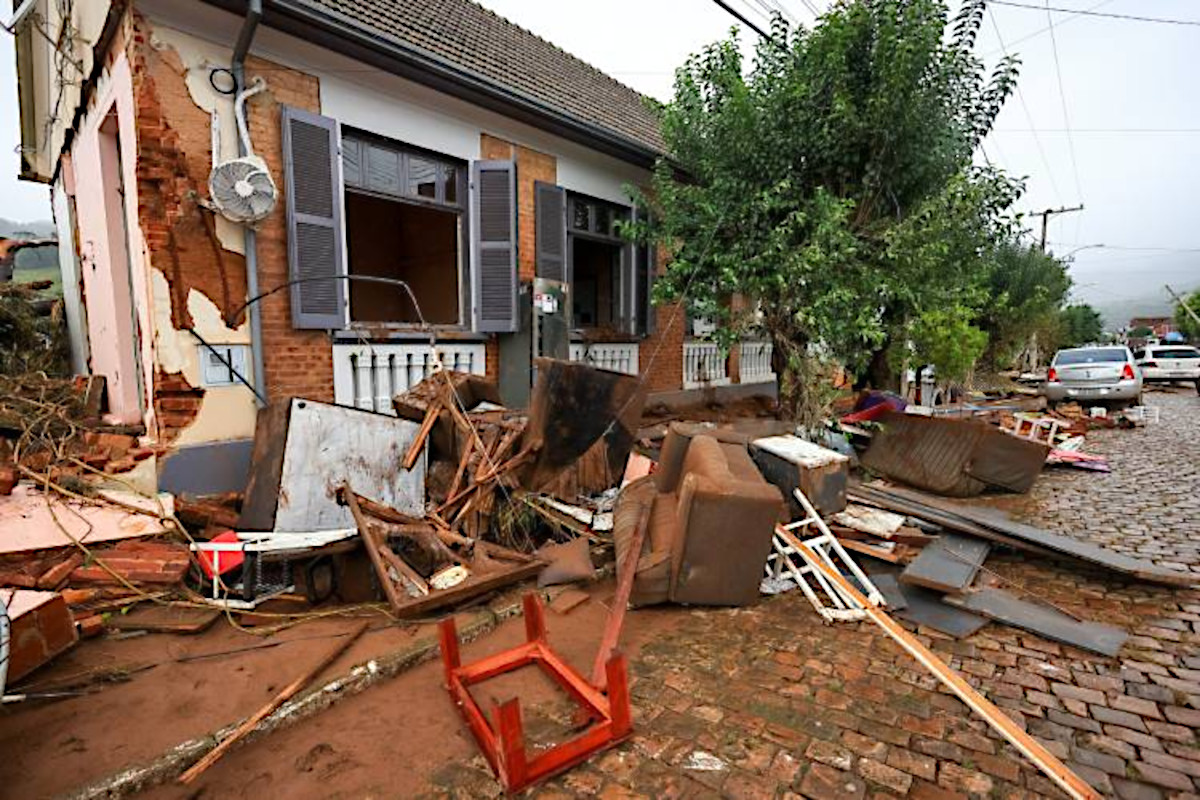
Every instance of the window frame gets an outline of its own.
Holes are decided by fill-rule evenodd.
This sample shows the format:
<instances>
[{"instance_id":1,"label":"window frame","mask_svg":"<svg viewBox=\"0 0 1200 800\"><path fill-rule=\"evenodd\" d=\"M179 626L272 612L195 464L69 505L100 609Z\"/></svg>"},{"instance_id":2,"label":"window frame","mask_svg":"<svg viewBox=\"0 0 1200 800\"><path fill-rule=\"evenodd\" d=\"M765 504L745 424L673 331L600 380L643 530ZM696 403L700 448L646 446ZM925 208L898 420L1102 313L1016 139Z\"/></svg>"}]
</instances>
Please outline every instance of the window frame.
<instances>
[{"instance_id":1,"label":"window frame","mask_svg":"<svg viewBox=\"0 0 1200 800\"><path fill-rule=\"evenodd\" d=\"M427 328L439 332L472 333L471 304L471 275L470 162L356 128L341 126L340 138L343 205L347 194L356 194L455 214L457 218L458 250L456 261L458 288L458 321L454 323L432 323ZM394 192L369 186L366 179L366 151L371 146L394 153L398 158L397 181L400 191ZM348 285L346 304L346 331L383 330L401 333L423 330L420 323L399 321L354 321ZM433 198L407 191L411 184L410 166L413 158L431 162L436 166L435 193ZM353 182L346 167L347 142L357 144L359 153L358 180ZM455 202L445 201L446 175L450 168L455 170ZM346 220L344 236L346 275L352 274L349 247L349 221Z\"/></svg>"},{"instance_id":2,"label":"window frame","mask_svg":"<svg viewBox=\"0 0 1200 800\"><path fill-rule=\"evenodd\" d=\"M566 221L568 270L572 293L574 292L575 274L573 262L573 237L619 247L619 255L616 271L616 287L613 294L618 303L617 314L624 320L633 310L625 307L632 302L631 287L626 281L637 280L632 268L635 257L633 245L617 233L615 224L617 220L632 221L634 213L633 205L623 205L568 189L566 193ZM597 326L580 326L572 319L569 337L572 342L586 341L591 332L605 329ZM588 228L580 228L575 225L575 207L582 204L590 208ZM597 209L607 209L611 215L611 233L597 230ZM614 332L604 341L623 342L636 341L640 338L637 334L626 332Z\"/></svg>"}]
</instances>

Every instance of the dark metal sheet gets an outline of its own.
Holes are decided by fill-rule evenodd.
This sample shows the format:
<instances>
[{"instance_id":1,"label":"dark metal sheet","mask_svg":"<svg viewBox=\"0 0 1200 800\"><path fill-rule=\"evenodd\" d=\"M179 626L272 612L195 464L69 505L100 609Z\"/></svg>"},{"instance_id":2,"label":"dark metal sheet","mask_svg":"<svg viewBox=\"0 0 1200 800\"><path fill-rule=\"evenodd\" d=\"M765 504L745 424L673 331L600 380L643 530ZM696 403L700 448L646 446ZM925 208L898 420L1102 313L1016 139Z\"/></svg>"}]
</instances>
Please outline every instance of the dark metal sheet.
<instances>
[{"instance_id":1,"label":"dark metal sheet","mask_svg":"<svg viewBox=\"0 0 1200 800\"><path fill-rule=\"evenodd\" d=\"M896 616L958 638L969 636L987 624L988 620L984 617L952 606L942 601L938 593L915 586L897 583L907 605L905 609L897 612Z\"/></svg>"},{"instance_id":2,"label":"dark metal sheet","mask_svg":"<svg viewBox=\"0 0 1200 800\"><path fill-rule=\"evenodd\" d=\"M868 575L871 581L883 596L887 603L888 609L892 611L900 611L908 608L908 602L899 585L896 574L889 572L873 572ZM853 581L857 586L857 580Z\"/></svg>"},{"instance_id":3,"label":"dark metal sheet","mask_svg":"<svg viewBox=\"0 0 1200 800\"><path fill-rule=\"evenodd\" d=\"M1113 626L1092 622L1081 622L1048 606L1023 600L1001 589L989 588L947 600L955 605L1011 626L1035 633L1047 639L1111 657L1117 655L1128 636L1128 632Z\"/></svg>"},{"instance_id":4,"label":"dark metal sheet","mask_svg":"<svg viewBox=\"0 0 1200 800\"><path fill-rule=\"evenodd\" d=\"M1004 513L995 509L956 503L898 487L892 487L885 490L874 488L868 493L874 496L894 497L902 504L923 504L937 512L939 522L946 520L960 520L963 526L990 532L993 540L1006 540L1051 553L1072 557L1143 580L1173 586L1192 587L1200 585L1200 576L1158 566L1148 561L1123 554L1081 539L1045 530L1013 520Z\"/></svg>"},{"instance_id":5,"label":"dark metal sheet","mask_svg":"<svg viewBox=\"0 0 1200 800\"><path fill-rule=\"evenodd\" d=\"M924 547L919 555L901 574L899 579L902 583L921 586L946 593L959 593L969 586L989 553L991 546L987 541L946 532L932 543Z\"/></svg>"},{"instance_id":6,"label":"dark metal sheet","mask_svg":"<svg viewBox=\"0 0 1200 800\"><path fill-rule=\"evenodd\" d=\"M890 412L879 418L884 427L874 437L862 460L863 466L899 481L948 496L965 497L977 495L989 485L1020 492L1027 491L1039 474L1048 451L1047 446L1013 437L983 422L929 417Z\"/></svg>"}]
</instances>

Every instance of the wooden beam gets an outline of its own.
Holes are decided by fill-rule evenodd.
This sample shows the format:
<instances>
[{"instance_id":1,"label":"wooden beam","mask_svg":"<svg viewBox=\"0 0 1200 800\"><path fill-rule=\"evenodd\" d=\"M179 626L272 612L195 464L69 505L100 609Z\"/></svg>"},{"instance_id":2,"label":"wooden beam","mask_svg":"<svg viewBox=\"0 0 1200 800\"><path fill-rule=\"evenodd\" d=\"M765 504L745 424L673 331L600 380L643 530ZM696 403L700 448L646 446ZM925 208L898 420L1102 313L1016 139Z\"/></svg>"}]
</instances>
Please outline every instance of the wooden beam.
<instances>
[{"instance_id":1,"label":"wooden beam","mask_svg":"<svg viewBox=\"0 0 1200 800\"><path fill-rule=\"evenodd\" d=\"M618 643L634 582L648 526L651 507L649 504L641 509L634 534L630 543L630 547L621 563L615 595L610 608L601 642L594 661L591 680L592 684L601 689L605 689L607 678L607 666Z\"/></svg>"},{"instance_id":2,"label":"wooden beam","mask_svg":"<svg viewBox=\"0 0 1200 800\"><path fill-rule=\"evenodd\" d=\"M985 721L1071 797L1077 800L1101 800L1101 795L1072 771L1039 742L1019 727L998 708L979 693L909 632L893 620L886 612L870 604L865 596L791 532L777 525L776 532L793 546L831 582L863 608L867 616Z\"/></svg>"},{"instance_id":3,"label":"wooden beam","mask_svg":"<svg viewBox=\"0 0 1200 800\"><path fill-rule=\"evenodd\" d=\"M305 687L349 648L367 629L369 623L363 622L350 633L336 644L320 661L291 683L286 686L266 704L240 725L212 750L179 777L179 783L189 784L225 755L230 748L255 728L267 717Z\"/></svg>"},{"instance_id":4,"label":"wooden beam","mask_svg":"<svg viewBox=\"0 0 1200 800\"><path fill-rule=\"evenodd\" d=\"M388 572L388 566L379 550L368 521L359 506L357 496L348 483L342 483L342 490L344 499L354 518L368 555L371 560L384 592L393 611L398 613L405 603L405 599L401 597Z\"/></svg>"},{"instance_id":5,"label":"wooden beam","mask_svg":"<svg viewBox=\"0 0 1200 800\"><path fill-rule=\"evenodd\" d=\"M430 403L420 427L404 459L403 466L406 471L411 470L415 464L421 452L424 448L429 435L441 411L441 403Z\"/></svg>"}]
</instances>

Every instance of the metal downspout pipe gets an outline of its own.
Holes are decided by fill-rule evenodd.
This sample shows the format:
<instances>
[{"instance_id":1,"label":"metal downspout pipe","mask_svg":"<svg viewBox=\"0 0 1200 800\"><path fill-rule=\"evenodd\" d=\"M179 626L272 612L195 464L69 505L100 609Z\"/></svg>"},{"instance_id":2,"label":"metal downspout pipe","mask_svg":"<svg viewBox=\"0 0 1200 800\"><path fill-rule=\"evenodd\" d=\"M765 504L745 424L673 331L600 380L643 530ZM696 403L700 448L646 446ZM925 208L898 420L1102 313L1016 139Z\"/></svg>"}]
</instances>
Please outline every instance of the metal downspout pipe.
<instances>
[{"instance_id":1,"label":"metal downspout pipe","mask_svg":"<svg viewBox=\"0 0 1200 800\"><path fill-rule=\"evenodd\" d=\"M245 87L245 60L262 14L262 0L248 0L244 21L235 46L231 63L231 69L239 96ZM252 378L256 393L256 403L261 407L266 404L265 372L260 307L255 303L248 308L251 338ZM251 298L259 296L260 291L258 282L257 261L256 230L247 224L244 228L244 252L247 281L247 296ZM247 155L244 139L238 136L238 157Z\"/></svg>"}]
</instances>

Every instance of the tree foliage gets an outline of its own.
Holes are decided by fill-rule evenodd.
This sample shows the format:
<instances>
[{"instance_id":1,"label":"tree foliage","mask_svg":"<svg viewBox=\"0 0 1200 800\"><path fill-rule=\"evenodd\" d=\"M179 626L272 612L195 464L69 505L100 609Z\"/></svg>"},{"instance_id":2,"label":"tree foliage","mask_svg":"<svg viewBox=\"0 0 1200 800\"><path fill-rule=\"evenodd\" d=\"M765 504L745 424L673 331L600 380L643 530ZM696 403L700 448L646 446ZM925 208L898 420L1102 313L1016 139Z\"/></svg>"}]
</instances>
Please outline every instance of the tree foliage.
<instances>
[{"instance_id":1,"label":"tree foliage","mask_svg":"<svg viewBox=\"0 0 1200 800\"><path fill-rule=\"evenodd\" d=\"M1061 312L1071 287L1071 281L1064 263L1030 245L1015 241L1001 243L995 251L987 272L987 301L981 311L977 324L989 336L981 362L985 369L1000 370L1013 366L1020 356L1031 348L1044 352L1056 348L1062 336Z\"/></svg>"},{"instance_id":2,"label":"tree foliage","mask_svg":"<svg viewBox=\"0 0 1200 800\"><path fill-rule=\"evenodd\" d=\"M1076 347L1098 342L1103 334L1103 324L1101 314L1088 304L1073 304L1063 309L1061 313L1063 330L1062 337L1062 347Z\"/></svg>"},{"instance_id":3,"label":"tree foliage","mask_svg":"<svg viewBox=\"0 0 1200 800\"><path fill-rule=\"evenodd\" d=\"M677 71L674 98L663 111L663 132L670 156L658 165L649 197L638 198L654 209L653 223L636 232L670 246L673 257L654 294L659 303L685 298L692 311L719 322L719 338L729 345L756 324L772 338L783 412L807 422L820 413L815 362L825 356L860 372L887 356L914 364L932 362L944 376L960 375L982 348L975 320L985 303L995 243L1014 238L1016 221L1010 210L1022 187L997 169L973 165L973 154L1015 85L1016 61L1006 58L989 74L972 52L984 11L984 0L967 0L952 19L943 0L850 0L833 5L813 30L791 29L776 17L770 41L760 43L753 68L745 70L734 34L691 58ZM744 297L757 314L744 313L729 298Z\"/></svg>"},{"instance_id":4,"label":"tree foliage","mask_svg":"<svg viewBox=\"0 0 1200 800\"><path fill-rule=\"evenodd\" d=\"M1178 329L1188 337L1188 341L1192 343L1200 343L1200 325L1187 311L1181 303L1175 306L1174 319ZM1200 289L1183 298L1194 313L1200 315Z\"/></svg>"}]
</instances>

